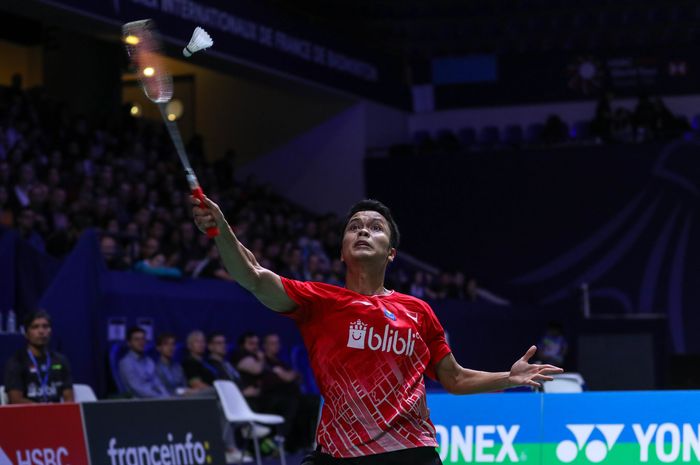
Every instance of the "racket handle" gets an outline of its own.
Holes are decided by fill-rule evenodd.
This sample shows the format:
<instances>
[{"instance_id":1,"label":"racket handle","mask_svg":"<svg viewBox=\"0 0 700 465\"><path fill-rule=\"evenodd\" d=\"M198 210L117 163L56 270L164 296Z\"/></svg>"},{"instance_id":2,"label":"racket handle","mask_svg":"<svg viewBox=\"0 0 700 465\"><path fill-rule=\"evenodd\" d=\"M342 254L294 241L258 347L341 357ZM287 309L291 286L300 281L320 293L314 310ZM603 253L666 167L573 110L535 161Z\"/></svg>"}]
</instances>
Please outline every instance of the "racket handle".
<instances>
[{"instance_id":1,"label":"racket handle","mask_svg":"<svg viewBox=\"0 0 700 465\"><path fill-rule=\"evenodd\" d=\"M194 197L200 201L200 208L207 209L208 208L204 200L204 194L200 186L195 187L191 192ZM213 238L219 235L219 227L211 227L206 230L206 233L209 238Z\"/></svg>"}]
</instances>

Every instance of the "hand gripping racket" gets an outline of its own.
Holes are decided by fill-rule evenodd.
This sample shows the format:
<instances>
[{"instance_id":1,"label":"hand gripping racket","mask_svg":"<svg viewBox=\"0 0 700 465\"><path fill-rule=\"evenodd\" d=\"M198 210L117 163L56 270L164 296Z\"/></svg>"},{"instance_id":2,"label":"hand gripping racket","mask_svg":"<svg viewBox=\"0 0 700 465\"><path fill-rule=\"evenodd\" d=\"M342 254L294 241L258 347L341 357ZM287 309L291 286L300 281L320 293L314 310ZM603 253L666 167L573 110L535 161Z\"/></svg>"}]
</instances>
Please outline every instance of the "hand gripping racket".
<instances>
[{"instance_id":1,"label":"hand gripping racket","mask_svg":"<svg viewBox=\"0 0 700 465\"><path fill-rule=\"evenodd\" d=\"M168 119L165 108L166 104L171 100L173 93L173 81L162 58L160 42L154 22L149 19L125 23L122 28L123 39L129 56L136 69L138 79L146 96L157 105L184 170L192 195L201 201L200 208L207 209L204 199L204 195L197 178L189 162L177 124ZM217 237L220 230L216 227L210 227L206 232L209 238Z\"/></svg>"}]
</instances>

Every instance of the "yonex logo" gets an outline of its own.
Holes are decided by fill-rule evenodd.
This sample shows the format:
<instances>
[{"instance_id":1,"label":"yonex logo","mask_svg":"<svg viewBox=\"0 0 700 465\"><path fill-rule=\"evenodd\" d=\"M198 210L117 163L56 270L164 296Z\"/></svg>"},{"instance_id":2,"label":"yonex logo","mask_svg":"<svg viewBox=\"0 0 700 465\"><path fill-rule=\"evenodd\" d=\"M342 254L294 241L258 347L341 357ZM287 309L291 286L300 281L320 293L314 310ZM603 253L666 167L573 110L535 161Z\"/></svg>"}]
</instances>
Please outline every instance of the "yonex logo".
<instances>
[{"instance_id":1,"label":"yonex logo","mask_svg":"<svg viewBox=\"0 0 700 465\"><path fill-rule=\"evenodd\" d=\"M575 460L580 452L583 451L587 459L593 463L598 463L604 460L617 441L621 433L624 428L624 424L567 424L566 426L574 436L576 441L566 440L559 443L556 449L556 456L562 462L569 463ZM597 439L587 442L596 428L603 434L605 442Z\"/></svg>"},{"instance_id":2,"label":"yonex logo","mask_svg":"<svg viewBox=\"0 0 700 465\"><path fill-rule=\"evenodd\" d=\"M376 332L372 326L368 329L368 325L359 320L351 323L349 327L349 333L347 347L358 349L365 349L365 347L373 351L392 352L397 355L412 355L415 347L415 341L418 337L418 333L409 328L405 337L399 336L399 329L392 328L387 324L383 329L382 333Z\"/></svg>"}]
</instances>

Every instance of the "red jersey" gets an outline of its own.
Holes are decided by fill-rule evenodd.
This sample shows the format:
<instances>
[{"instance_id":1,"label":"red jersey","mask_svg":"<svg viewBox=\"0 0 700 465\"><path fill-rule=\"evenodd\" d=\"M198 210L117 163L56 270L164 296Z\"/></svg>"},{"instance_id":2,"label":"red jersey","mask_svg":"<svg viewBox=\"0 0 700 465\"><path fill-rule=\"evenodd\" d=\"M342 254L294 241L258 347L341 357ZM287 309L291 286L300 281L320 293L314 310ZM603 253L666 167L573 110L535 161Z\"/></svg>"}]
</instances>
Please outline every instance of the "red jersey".
<instances>
[{"instance_id":1,"label":"red jersey","mask_svg":"<svg viewBox=\"0 0 700 465\"><path fill-rule=\"evenodd\" d=\"M281 278L287 294L298 306L296 310L286 314L296 321L308 350L311 365L324 400L321 419L317 432L317 440L324 452L336 457L355 457L424 446L437 447L435 429L429 418L423 374L435 378L435 365L451 351L446 342L443 328L428 304L414 297L395 292L382 296L366 296L338 286L315 282L303 282Z\"/></svg>"}]
</instances>

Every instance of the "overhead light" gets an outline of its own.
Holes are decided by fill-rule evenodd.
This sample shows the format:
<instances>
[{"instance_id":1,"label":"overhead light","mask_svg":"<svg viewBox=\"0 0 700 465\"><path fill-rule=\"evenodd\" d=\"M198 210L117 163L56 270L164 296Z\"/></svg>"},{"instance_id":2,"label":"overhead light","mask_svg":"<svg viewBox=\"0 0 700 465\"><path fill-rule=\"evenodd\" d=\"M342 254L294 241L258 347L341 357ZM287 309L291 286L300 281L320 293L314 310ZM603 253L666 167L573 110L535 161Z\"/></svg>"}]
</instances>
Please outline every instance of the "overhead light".
<instances>
[{"instance_id":1,"label":"overhead light","mask_svg":"<svg viewBox=\"0 0 700 465\"><path fill-rule=\"evenodd\" d=\"M155 69L152 67L145 67L143 71L144 76L148 77L152 77L155 73Z\"/></svg>"}]
</instances>

